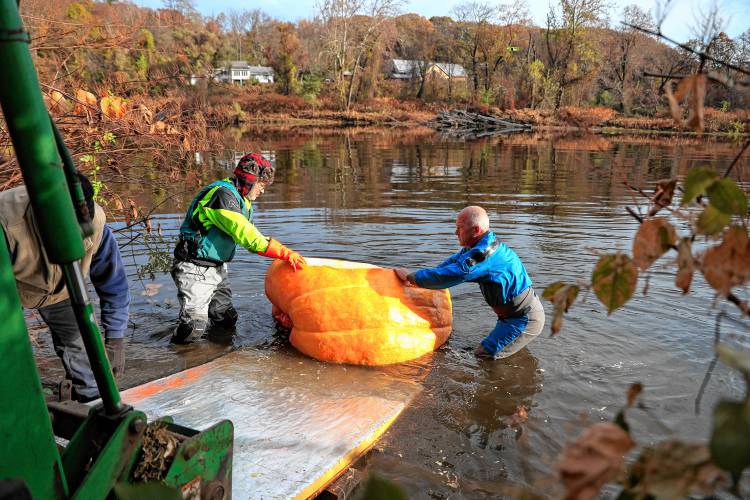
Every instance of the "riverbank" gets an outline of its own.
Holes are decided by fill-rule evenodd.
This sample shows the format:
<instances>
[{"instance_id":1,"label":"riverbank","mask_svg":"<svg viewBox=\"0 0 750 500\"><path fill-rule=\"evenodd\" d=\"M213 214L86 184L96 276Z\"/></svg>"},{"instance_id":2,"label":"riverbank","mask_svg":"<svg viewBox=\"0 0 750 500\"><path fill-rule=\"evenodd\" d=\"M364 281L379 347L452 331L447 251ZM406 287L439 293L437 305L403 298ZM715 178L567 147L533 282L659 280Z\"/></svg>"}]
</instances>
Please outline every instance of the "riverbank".
<instances>
[{"instance_id":1,"label":"riverbank","mask_svg":"<svg viewBox=\"0 0 750 500\"><path fill-rule=\"evenodd\" d=\"M608 133L620 131L692 134L692 130L677 128L666 107L650 116L621 113L607 107L565 107L558 109L502 109L490 106L443 102L426 102L408 99L374 98L365 103L357 103L348 111L340 110L333 99L329 97L307 99L297 96L285 96L268 92L243 92L236 89L225 89L212 95L215 122L227 124L287 124L301 127L381 125L411 127L416 125L429 126L439 112L457 108L490 115L498 118L544 130L583 130ZM706 107L704 133L723 134L738 136L750 131L750 110L725 111Z\"/></svg>"}]
</instances>

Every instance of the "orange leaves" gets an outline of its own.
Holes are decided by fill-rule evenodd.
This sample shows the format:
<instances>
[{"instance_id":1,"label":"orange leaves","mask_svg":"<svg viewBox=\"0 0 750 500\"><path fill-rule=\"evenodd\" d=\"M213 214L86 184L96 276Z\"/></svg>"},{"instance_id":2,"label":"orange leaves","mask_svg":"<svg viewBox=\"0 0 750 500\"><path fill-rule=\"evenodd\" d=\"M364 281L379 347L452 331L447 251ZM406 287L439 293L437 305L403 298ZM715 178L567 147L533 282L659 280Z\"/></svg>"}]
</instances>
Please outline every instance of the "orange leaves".
<instances>
[{"instance_id":1,"label":"orange leaves","mask_svg":"<svg viewBox=\"0 0 750 500\"><path fill-rule=\"evenodd\" d=\"M663 208L667 207L671 204L677 180L675 179L665 179L657 181L657 187L652 198L653 205L649 211L649 216L654 216Z\"/></svg>"},{"instance_id":2,"label":"orange leaves","mask_svg":"<svg viewBox=\"0 0 750 500\"><path fill-rule=\"evenodd\" d=\"M691 238L685 237L686 238L681 238L677 246L678 250L677 264L678 268L675 283L678 288L682 290L684 295L688 292L691 284L694 272L694 259L692 253L692 249Z\"/></svg>"},{"instance_id":3,"label":"orange leaves","mask_svg":"<svg viewBox=\"0 0 750 500\"><path fill-rule=\"evenodd\" d=\"M642 270L646 269L663 254L675 245L677 238L675 229L666 219L660 218L646 219L640 226L633 243L633 260L635 265Z\"/></svg>"},{"instance_id":4,"label":"orange leaves","mask_svg":"<svg viewBox=\"0 0 750 500\"><path fill-rule=\"evenodd\" d=\"M565 448L556 467L565 488L565 499L587 500L595 498L601 487L618 475L623 463L623 457L635 444L627 433L620 427L610 422L602 422L585 429L576 440Z\"/></svg>"},{"instance_id":5,"label":"orange leaves","mask_svg":"<svg viewBox=\"0 0 750 500\"><path fill-rule=\"evenodd\" d=\"M101 99L100 104L101 110L104 116L117 119L122 118L127 110L127 104L122 98L114 96L106 96Z\"/></svg>"},{"instance_id":6,"label":"orange leaves","mask_svg":"<svg viewBox=\"0 0 750 500\"><path fill-rule=\"evenodd\" d=\"M96 108L97 104L97 100L96 96L92 93L83 89L77 89L75 96L77 102L74 111L75 114L80 115L85 115L92 108Z\"/></svg>"},{"instance_id":7,"label":"orange leaves","mask_svg":"<svg viewBox=\"0 0 750 500\"><path fill-rule=\"evenodd\" d=\"M682 78L673 93L671 85L667 85L665 89L671 112L673 118L678 127L687 127L700 132L704 127L704 101L706 89L706 75L701 73ZM683 111L680 107L680 102L689 95L688 104L688 115L687 119L683 120Z\"/></svg>"},{"instance_id":8,"label":"orange leaves","mask_svg":"<svg viewBox=\"0 0 750 500\"><path fill-rule=\"evenodd\" d=\"M567 312L569 308L576 299L580 290L580 286L566 284L562 282L555 282L544 289L543 297L551 302L554 306L553 320L551 324L551 334L554 335L561 330L563 314Z\"/></svg>"},{"instance_id":9,"label":"orange leaves","mask_svg":"<svg viewBox=\"0 0 750 500\"><path fill-rule=\"evenodd\" d=\"M733 287L742 285L750 280L750 241L746 226L733 226L725 234L722 243L707 250L703 258L702 265L704 276L709 285L725 297Z\"/></svg>"},{"instance_id":10,"label":"orange leaves","mask_svg":"<svg viewBox=\"0 0 750 500\"><path fill-rule=\"evenodd\" d=\"M48 94L44 96L48 107L50 112L54 114L62 114L67 113L70 109L70 105L61 92L55 90Z\"/></svg>"},{"instance_id":11,"label":"orange leaves","mask_svg":"<svg viewBox=\"0 0 750 500\"><path fill-rule=\"evenodd\" d=\"M107 94L98 101L96 95L84 89L77 89L75 95L76 105L74 109L75 114L81 116L86 115L96 110L101 111L102 116L110 118L117 119L124 117L127 110L127 103L123 98ZM54 91L50 96L50 100L54 101ZM52 106L49 107L52 111Z\"/></svg>"}]
</instances>

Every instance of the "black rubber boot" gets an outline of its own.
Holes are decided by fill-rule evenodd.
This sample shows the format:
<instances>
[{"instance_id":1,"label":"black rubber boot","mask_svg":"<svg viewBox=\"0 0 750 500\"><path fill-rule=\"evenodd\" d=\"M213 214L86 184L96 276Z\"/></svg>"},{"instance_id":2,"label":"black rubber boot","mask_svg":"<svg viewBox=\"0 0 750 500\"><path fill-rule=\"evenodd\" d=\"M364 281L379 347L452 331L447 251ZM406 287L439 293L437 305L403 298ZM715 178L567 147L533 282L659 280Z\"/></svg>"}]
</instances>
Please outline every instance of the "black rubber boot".
<instances>
[{"instance_id":1,"label":"black rubber boot","mask_svg":"<svg viewBox=\"0 0 750 500\"><path fill-rule=\"evenodd\" d=\"M238 314L233 306L229 306L229 307L220 313L218 313L211 311L209 313L209 317L211 321L212 326L215 326L228 329L234 327L238 320Z\"/></svg>"},{"instance_id":2,"label":"black rubber boot","mask_svg":"<svg viewBox=\"0 0 750 500\"><path fill-rule=\"evenodd\" d=\"M206 323L199 320L191 320L187 322L180 321L171 339L171 343L182 344L188 344L201 339L206 332Z\"/></svg>"}]
</instances>

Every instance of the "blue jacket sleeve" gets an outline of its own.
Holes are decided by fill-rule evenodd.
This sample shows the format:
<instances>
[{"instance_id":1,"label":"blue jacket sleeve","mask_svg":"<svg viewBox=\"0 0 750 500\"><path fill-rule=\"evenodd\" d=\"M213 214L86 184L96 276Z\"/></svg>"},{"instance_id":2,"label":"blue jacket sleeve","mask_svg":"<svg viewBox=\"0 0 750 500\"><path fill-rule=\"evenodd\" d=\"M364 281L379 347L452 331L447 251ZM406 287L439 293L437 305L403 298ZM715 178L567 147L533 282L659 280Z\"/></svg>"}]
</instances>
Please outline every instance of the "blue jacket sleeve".
<instances>
[{"instance_id":1,"label":"blue jacket sleeve","mask_svg":"<svg viewBox=\"0 0 750 500\"><path fill-rule=\"evenodd\" d=\"M90 270L90 279L100 300L101 321L106 338L123 338L129 317L129 306L131 298L128 286L127 277L118 245L109 227L105 224L100 245L92 259Z\"/></svg>"},{"instance_id":2,"label":"blue jacket sleeve","mask_svg":"<svg viewBox=\"0 0 750 500\"><path fill-rule=\"evenodd\" d=\"M458 258L458 253L435 268L419 270L413 274L415 283L420 287L432 289L439 289L448 288L463 283L466 279L468 272L464 267Z\"/></svg>"}]
</instances>

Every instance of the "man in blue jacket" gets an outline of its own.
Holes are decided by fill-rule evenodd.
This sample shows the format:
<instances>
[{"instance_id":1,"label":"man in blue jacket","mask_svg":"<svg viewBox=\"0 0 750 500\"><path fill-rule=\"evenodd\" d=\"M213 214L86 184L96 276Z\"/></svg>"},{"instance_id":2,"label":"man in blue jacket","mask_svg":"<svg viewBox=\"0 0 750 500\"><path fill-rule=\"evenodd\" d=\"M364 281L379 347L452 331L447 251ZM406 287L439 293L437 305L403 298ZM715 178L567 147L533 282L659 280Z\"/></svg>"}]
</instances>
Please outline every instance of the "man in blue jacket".
<instances>
[{"instance_id":1,"label":"man in blue jacket","mask_svg":"<svg viewBox=\"0 0 750 500\"><path fill-rule=\"evenodd\" d=\"M21 302L25 308L37 309L50 329L56 354L60 357L68 379L72 380L72 397L79 401L88 401L99 397L97 385L80 334L60 268L48 260L37 229L25 185L0 192L0 223L3 227ZM103 209L93 201L93 188L86 176L78 174L92 219L93 235L84 239L85 254L81 266L84 276L88 276L100 300L101 324L105 334L105 347L114 375L118 380L124 369L125 359L123 342L129 314L130 296L126 274L117 242L106 223Z\"/></svg>"},{"instance_id":2,"label":"man in blue jacket","mask_svg":"<svg viewBox=\"0 0 750 500\"><path fill-rule=\"evenodd\" d=\"M495 328L484 338L476 349L474 354L498 359L507 357L517 352L538 336L544 326L545 316L543 308L532 287L532 283L519 257L505 244L500 242L490 228L489 219L485 210L477 206L468 206L460 212L456 221L456 234L462 249L435 268L420 270L412 273L402 268L396 269L397 276L410 284L424 288L437 289L449 288L464 282L477 282L485 299L498 317Z\"/></svg>"}]
</instances>

